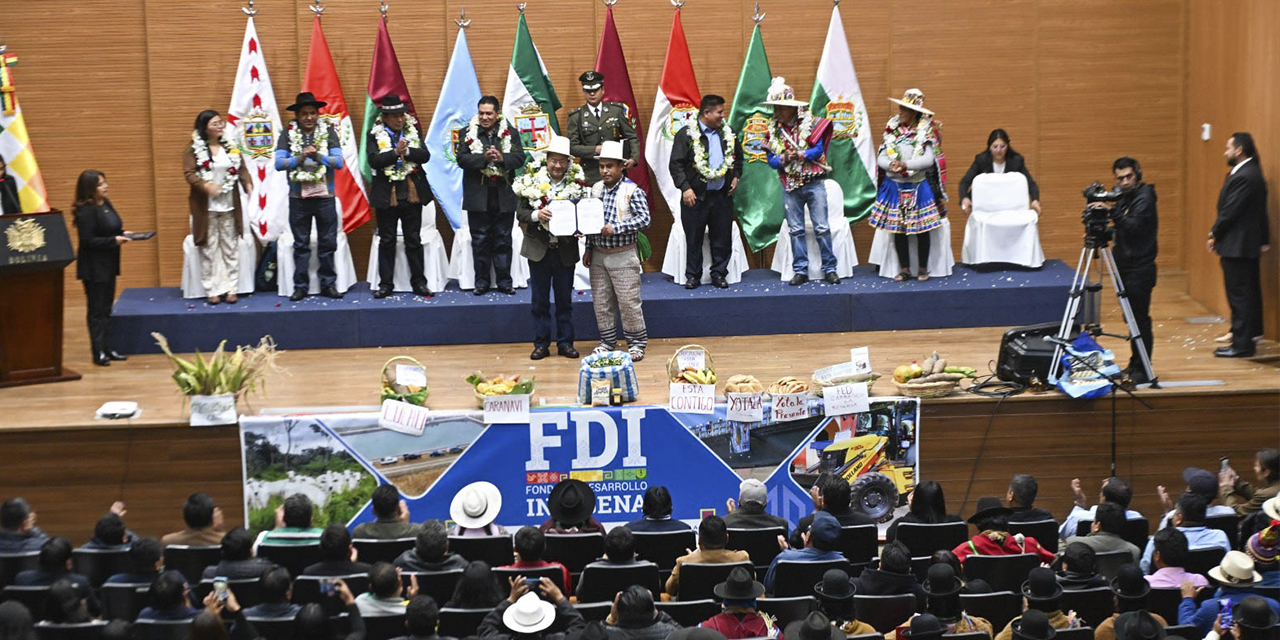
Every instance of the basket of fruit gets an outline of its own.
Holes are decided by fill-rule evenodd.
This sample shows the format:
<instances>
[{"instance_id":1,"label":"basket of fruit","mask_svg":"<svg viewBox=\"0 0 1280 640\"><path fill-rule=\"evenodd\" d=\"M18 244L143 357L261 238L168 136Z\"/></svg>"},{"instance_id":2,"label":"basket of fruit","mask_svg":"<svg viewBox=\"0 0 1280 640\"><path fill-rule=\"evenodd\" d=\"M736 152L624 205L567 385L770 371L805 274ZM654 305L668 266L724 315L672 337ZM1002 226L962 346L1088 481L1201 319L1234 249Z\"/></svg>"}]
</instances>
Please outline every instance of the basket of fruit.
<instances>
[{"instance_id":1,"label":"basket of fruit","mask_svg":"<svg viewBox=\"0 0 1280 640\"><path fill-rule=\"evenodd\" d=\"M700 345L692 344L683 346L676 350L667 361L667 369L671 382L694 384L716 384L717 380L714 361L709 351ZM703 366L699 368L688 366L682 366L680 355L685 352L692 353L700 351L703 355Z\"/></svg>"},{"instance_id":2,"label":"basket of fruit","mask_svg":"<svg viewBox=\"0 0 1280 640\"><path fill-rule=\"evenodd\" d=\"M608 391L608 397L613 398L616 394L621 402L633 402L638 398L639 390L638 379L636 375L633 362L628 353L624 351L609 351L587 355L581 362L578 387L578 401L585 405L592 404L592 387L604 386ZM618 393L614 394L616 388Z\"/></svg>"},{"instance_id":3,"label":"basket of fruit","mask_svg":"<svg viewBox=\"0 0 1280 640\"><path fill-rule=\"evenodd\" d=\"M509 377L501 375L491 378L486 378L482 372L478 371L467 378L467 382L473 385L474 393L479 407L483 409L485 397L497 395L530 394L534 391L534 377L522 379L520 375Z\"/></svg>"},{"instance_id":4,"label":"basket of fruit","mask_svg":"<svg viewBox=\"0 0 1280 640\"><path fill-rule=\"evenodd\" d=\"M949 366L946 360L935 351L921 363L916 361L897 367L894 372L894 379L900 393L907 396L924 398L941 397L948 395L954 391L961 380L973 377L976 370L970 367Z\"/></svg>"},{"instance_id":5,"label":"basket of fruit","mask_svg":"<svg viewBox=\"0 0 1280 640\"><path fill-rule=\"evenodd\" d=\"M390 359L385 363L381 373L381 394L380 401L396 400L420 406L424 405L429 395L429 391L426 385L425 370L421 363L409 356L397 356ZM411 372L422 372L421 386L411 383L416 381L405 380L411 376L400 368L402 364Z\"/></svg>"},{"instance_id":6,"label":"basket of fruit","mask_svg":"<svg viewBox=\"0 0 1280 640\"><path fill-rule=\"evenodd\" d=\"M798 378L791 376L786 376L774 382L768 387L767 392L770 396L807 392L809 388L809 384Z\"/></svg>"},{"instance_id":7,"label":"basket of fruit","mask_svg":"<svg viewBox=\"0 0 1280 640\"><path fill-rule=\"evenodd\" d=\"M730 377L726 382L724 389L725 393L761 393L765 390L763 385L755 376L749 375L739 374Z\"/></svg>"}]
</instances>

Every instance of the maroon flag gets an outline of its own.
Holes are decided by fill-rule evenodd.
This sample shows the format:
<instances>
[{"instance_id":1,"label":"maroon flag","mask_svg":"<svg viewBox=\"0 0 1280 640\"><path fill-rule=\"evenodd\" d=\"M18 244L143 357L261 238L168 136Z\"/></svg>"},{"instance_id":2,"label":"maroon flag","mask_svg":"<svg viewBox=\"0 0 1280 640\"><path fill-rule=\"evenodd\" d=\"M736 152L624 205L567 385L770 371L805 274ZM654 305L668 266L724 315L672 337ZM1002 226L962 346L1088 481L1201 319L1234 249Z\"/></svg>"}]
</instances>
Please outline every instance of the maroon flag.
<instances>
[{"instance_id":1,"label":"maroon flag","mask_svg":"<svg viewBox=\"0 0 1280 640\"><path fill-rule=\"evenodd\" d=\"M638 109L628 72L624 54L614 21L612 5L609 7L594 69L605 75L604 100L621 103L626 106L628 118L636 132L640 146L638 164L628 172L628 176L651 196L651 185L644 150L645 138L638 116Z\"/></svg>"}]
</instances>

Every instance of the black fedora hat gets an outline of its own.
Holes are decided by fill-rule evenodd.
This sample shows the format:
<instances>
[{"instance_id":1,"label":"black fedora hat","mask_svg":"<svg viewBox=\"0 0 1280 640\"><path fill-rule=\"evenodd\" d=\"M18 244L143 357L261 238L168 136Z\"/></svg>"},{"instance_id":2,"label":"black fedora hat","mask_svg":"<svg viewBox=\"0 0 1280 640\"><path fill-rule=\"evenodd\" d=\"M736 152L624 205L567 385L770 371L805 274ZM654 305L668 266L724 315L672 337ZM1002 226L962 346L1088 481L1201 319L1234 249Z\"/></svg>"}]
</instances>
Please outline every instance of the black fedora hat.
<instances>
[{"instance_id":1,"label":"black fedora hat","mask_svg":"<svg viewBox=\"0 0 1280 640\"><path fill-rule=\"evenodd\" d=\"M831 569L824 572L822 581L813 586L815 591L821 598L832 600L851 600L855 593L855 587L852 580L845 571L838 569Z\"/></svg>"},{"instance_id":2,"label":"black fedora hat","mask_svg":"<svg viewBox=\"0 0 1280 640\"><path fill-rule=\"evenodd\" d=\"M388 94L378 100L379 109L381 114L393 114L406 113L408 109L407 105L398 94Z\"/></svg>"},{"instance_id":3,"label":"black fedora hat","mask_svg":"<svg viewBox=\"0 0 1280 640\"><path fill-rule=\"evenodd\" d=\"M719 598L727 600L751 600L757 598L765 593L765 588L762 583L753 579L752 575L743 567L735 567L724 582L715 585L712 592Z\"/></svg>"},{"instance_id":4,"label":"black fedora hat","mask_svg":"<svg viewBox=\"0 0 1280 640\"><path fill-rule=\"evenodd\" d=\"M1167 634L1162 624L1149 613L1143 610L1122 613L1114 622L1114 628L1116 640L1165 640Z\"/></svg>"},{"instance_id":5,"label":"black fedora hat","mask_svg":"<svg viewBox=\"0 0 1280 640\"><path fill-rule=\"evenodd\" d=\"M975 512L967 521L969 524L977 524L989 518L1002 515L1007 516L1013 513L1012 509L1004 506L1002 502L998 497L985 496L978 499Z\"/></svg>"},{"instance_id":6,"label":"black fedora hat","mask_svg":"<svg viewBox=\"0 0 1280 640\"><path fill-rule=\"evenodd\" d=\"M1057 580L1057 577L1053 570L1043 567L1037 567L1028 574L1028 578L1023 584L1021 590L1024 597L1033 602L1052 602L1060 599L1064 590Z\"/></svg>"},{"instance_id":7,"label":"black fedora hat","mask_svg":"<svg viewBox=\"0 0 1280 640\"><path fill-rule=\"evenodd\" d=\"M808 614L804 619L795 621L786 626L782 637L792 640L845 640L846 634L841 630L833 626L827 616L817 611Z\"/></svg>"},{"instance_id":8,"label":"black fedora hat","mask_svg":"<svg viewBox=\"0 0 1280 640\"><path fill-rule=\"evenodd\" d=\"M1012 622L1010 626L1014 638L1021 640L1050 640L1056 636L1056 629L1050 624L1047 616L1044 612L1034 609L1027 609L1019 619Z\"/></svg>"},{"instance_id":9,"label":"black fedora hat","mask_svg":"<svg viewBox=\"0 0 1280 640\"><path fill-rule=\"evenodd\" d=\"M899 635L904 638L910 638L922 640L928 638L939 638L947 632L947 627L939 621L937 617L932 614L924 613L915 616L910 620L909 627L901 631Z\"/></svg>"},{"instance_id":10,"label":"black fedora hat","mask_svg":"<svg viewBox=\"0 0 1280 640\"><path fill-rule=\"evenodd\" d=\"M286 110L295 112L306 106L314 106L318 109L325 107L328 103L316 99L312 92L304 92L297 94L294 104L289 105Z\"/></svg>"},{"instance_id":11,"label":"black fedora hat","mask_svg":"<svg viewBox=\"0 0 1280 640\"><path fill-rule=\"evenodd\" d=\"M548 507L553 519L559 523L568 524L576 524L586 522L594 512L596 497L592 489L585 482L575 479L567 479L561 481L554 486L548 498Z\"/></svg>"},{"instance_id":12,"label":"black fedora hat","mask_svg":"<svg viewBox=\"0 0 1280 640\"><path fill-rule=\"evenodd\" d=\"M1269 630L1277 625L1277 616L1264 599L1255 595L1251 595L1244 598L1233 606L1233 613L1235 624L1240 627L1257 630Z\"/></svg>"},{"instance_id":13,"label":"black fedora hat","mask_svg":"<svg viewBox=\"0 0 1280 640\"><path fill-rule=\"evenodd\" d=\"M959 578L955 575L955 571L949 564L940 562L930 565L927 572L927 579L922 586L925 592L930 596L940 597L953 595L958 593L962 590L963 586Z\"/></svg>"},{"instance_id":14,"label":"black fedora hat","mask_svg":"<svg viewBox=\"0 0 1280 640\"><path fill-rule=\"evenodd\" d=\"M1120 567L1116 576L1110 583L1110 587L1116 597L1126 600L1140 600L1146 598L1151 590L1150 584L1145 578L1138 565L1129 563Z\"/></svg>"}]
</instances>

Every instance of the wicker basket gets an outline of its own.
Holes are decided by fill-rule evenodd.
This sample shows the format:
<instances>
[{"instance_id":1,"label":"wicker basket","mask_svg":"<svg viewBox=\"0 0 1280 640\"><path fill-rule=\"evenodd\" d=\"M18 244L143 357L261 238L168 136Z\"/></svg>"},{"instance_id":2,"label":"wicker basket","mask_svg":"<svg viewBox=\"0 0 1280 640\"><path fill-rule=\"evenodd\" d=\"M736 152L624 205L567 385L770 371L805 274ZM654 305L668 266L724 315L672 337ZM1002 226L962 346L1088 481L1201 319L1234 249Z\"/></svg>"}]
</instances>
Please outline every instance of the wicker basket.
<instances>
[{"instance_id":1,"label":"wicker basket","mask_svg":"<svg viewBox=\"0 0 1280 640\"><path fill-rule=\"evenodd\" d=\"M940 381L936 382L911 384L895 383L900 393L905 396L924 398L933 398L946 396L953 392L958 386L959 381Z\"/></svg>"},{"instance_id":2,"label":"wicker basket","mask_svg":"<svg viewBox=\"0 0 1280 640\"><path fill-rule=\"evenodd\" d=\"M811 376L810 386L810 390L814 392L817 396L822 397L824 388L833 386L837 386L845 384L853 384L849 381L842 381L834 383L821 381ZM865 382L869 393L877 379L881 376L876 375L866 380L856 382Z\"/></svg>"},{"instance_id":3,"label":"wicker basket","mask_svg":"<svg viewBox=\"0 0 1280 640\"><path fill-rule=\"evenodd\" d=\"M428 386L416 393L412 393L407 387L396 382L395 377L395 365L401 363L415 365L426 370L420 362L410 356L395 356L388 360L382 368L381 377L382 386L381 393L381 401L392 399L423 406L429 394Z\"/></svg>"},{"instance_id":4,"label":"wicker basket","mask_svg":"<svg viewBox=\"0 0 1280 640\"><path fill-rule=\"evenodd\" d=\"M695 344L691 344L680 347L667 359L667 370L669 380L676 380L680 372L677 367L678 355L685 350L702 350L705 354L705 365L714 373L716 373L716 367L712 355L705 347Z\"/></svg>"}]
</instances>

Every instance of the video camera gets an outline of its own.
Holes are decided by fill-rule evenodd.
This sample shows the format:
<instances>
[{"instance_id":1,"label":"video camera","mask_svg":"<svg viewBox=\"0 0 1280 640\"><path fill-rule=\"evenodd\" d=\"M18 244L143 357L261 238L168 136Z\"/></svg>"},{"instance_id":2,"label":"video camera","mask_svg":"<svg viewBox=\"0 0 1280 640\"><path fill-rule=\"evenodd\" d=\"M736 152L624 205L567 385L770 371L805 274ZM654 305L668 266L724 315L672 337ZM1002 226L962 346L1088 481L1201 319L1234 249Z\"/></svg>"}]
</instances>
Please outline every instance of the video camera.
<instances>
[{"instance_id":1,"label":"video camera","mask_svg":"<svg viewBox=\"0 0 1280 640\"><path fill-rule=\"evenodd\" d=\"M1117 188L1108 191L1100 182L1094 182L1083 190L1082 194L1086 201L1086 205L1082 213L1082 222L1086 227L1086 245L1090 247L1105 247L1113 236L1113 231L1110 226L1111 220L1111 207L1093 207L1097 203L1115 204L1124 194Z\"/></svg>"}]
</instances>

